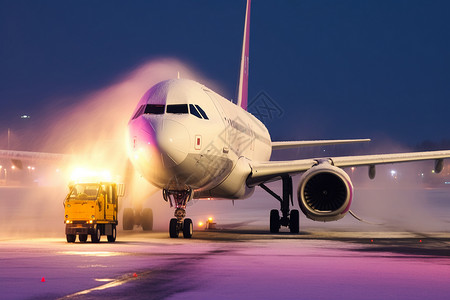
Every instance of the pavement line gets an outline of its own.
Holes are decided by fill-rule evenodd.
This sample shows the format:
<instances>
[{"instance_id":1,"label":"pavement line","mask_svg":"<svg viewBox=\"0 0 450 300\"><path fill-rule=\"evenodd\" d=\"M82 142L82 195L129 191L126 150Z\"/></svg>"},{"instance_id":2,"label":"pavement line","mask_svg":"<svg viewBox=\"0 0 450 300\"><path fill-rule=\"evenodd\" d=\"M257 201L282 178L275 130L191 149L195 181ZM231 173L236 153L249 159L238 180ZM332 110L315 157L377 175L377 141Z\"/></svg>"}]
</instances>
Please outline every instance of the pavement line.
<instances>
[{"instance_id":1,"label":"pavement line","mask_svg":"<svg viewBox=\"0 0 450 300\"><path fill-rule=\"evenodd\" d=\"M139 274L136 277L132 275L127 275L106 284L96 287L78 292L59 298L60 299L67 299L79 296L88 294L95 291L99 291L104 290L110 288L117 287L136 279L144 275L148 275L150 272L149 270L148 272L144 272Z\"/></svg>"}]
</instances>

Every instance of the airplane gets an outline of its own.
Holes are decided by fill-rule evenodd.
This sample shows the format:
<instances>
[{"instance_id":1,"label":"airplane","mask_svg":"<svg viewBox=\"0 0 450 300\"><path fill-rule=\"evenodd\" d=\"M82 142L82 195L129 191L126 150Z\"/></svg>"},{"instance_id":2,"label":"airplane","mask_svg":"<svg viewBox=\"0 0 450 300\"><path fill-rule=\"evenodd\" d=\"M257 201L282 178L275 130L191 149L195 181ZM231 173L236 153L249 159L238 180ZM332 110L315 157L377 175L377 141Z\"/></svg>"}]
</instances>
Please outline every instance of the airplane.
<instances>
[{"instance_id":1,"label":"airplane","mask_svg":"<svg viewBox=\"0 0 450 300\"><path fill-rule=\"evenodd\" d=\"M269 161L273 150L307 146L328 145L370 141L366 139L317 141L297 141L273 142L267 129L262 122L247 111L248 96L250 13L251 0L247 0L238 92L236 103L223 97L200 83L182 78L165 80L151 87L140 99L128 124L128 156L136 170L148 181L162 190L163 199L176 209L169 225L169 236L176 239L182 231L184 238L192 237L193 229L192 220L186 217L186 204L193 199L242 199L250 197L258 185L280 202L280 210L270 210L270 232L277 233L281 226L288 227L291 233L299 233L299 211L291 208L293 197L292 175L302 174L297 192L300 209L307 218L317 221L332 221L339 220L350 211L354 190L351 179L342 168L346 167L367 166L369 177L373 179L376 173L376 165L382 164L426 160L435 160L435 173L441 172L444 165L444 158L450 157L450 150L408 153L336 157L328 157L283 161ZM265 183L281 180L282 194L278 195L267 187Z\"/></svg>"},{"instance_id":2,"label":"airplane","mask_svg":"<svg viewBox=\"0 0 450 300\"><path fill-rule=\"evenodd\" d=\"M437 174L444 168L444 159L450 157L450 150L372 155L332 157L322 157L294 160L270 161L272 151L292 148L365 142L370 139L298 141L272 141L269 131L261 121L247 111L248 98L250 13L251 0L247 0L237 100L232 102L197 81L181 78L170 79L155 84L142 96L128 122L127 145L128 158L139 174L147 181L162 190L162 197L174 210L174 216L169 223L169 237L178 238L181 232L184 238L191 238L193 233L192 219L186 217L186 204L193 199L248 199L259 186L280 203L280 209L270 210L270 233L278 233L281 227L288 227L291 234L300 232L300 210L292 209L294 197L292 176L301 175L296 195L301 212L309 219L325 222L339 220L349 213L354 194L354 189L350 176L342 169L348 167L367 166L370 179L375 178L377 165L425 160L435 160L434 169ZM27 159L64 160L68 156L47 153L5 150L0 150L0 157L16 160ZM265 184L275 181L281 181L282 191L280 196ZM124 209L123 223L133 219L133 209Z\"/></svg>"}]
</instances>

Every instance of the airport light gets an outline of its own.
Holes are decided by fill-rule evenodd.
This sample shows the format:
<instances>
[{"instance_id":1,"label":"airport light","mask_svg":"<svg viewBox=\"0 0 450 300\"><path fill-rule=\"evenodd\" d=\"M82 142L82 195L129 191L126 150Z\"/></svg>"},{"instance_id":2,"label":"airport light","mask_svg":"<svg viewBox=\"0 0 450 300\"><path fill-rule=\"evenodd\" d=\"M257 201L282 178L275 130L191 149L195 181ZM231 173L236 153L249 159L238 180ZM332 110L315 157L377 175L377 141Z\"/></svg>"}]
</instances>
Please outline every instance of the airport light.
<instances>
[{"instance_id":1,"label":"airport light","mask_svg":"<svg viewBox=\"0 0 450 300\"><path fill-rule=\"evenodd\" d=\"M390 171L392 178L396 180L397 178L397 171L396 170L392 170Z\"/></svg>"},{"instance_id":2,"label":"airport light","mask_svg":"<svg viewBox=\"0 0 450 300\"><path fill-rule=\"evenodd\" d=\"M100 171L82 168L77 168L75 169L74 169L71 175L71 181L77 182L90 181L110 181L112 180L112 176L110 172L106 170Z\"/></svg>"},{"instance_id":3,"label":"airport light","mask_svg":"<svg viewBox=\"0 0 450 300\"><path fill-rule=\"evenodd\" d=\"M206 223L205 229L214 229L216 228L216 224L217 223L213 222L213 218L211 217L209 217Z\"/></svg>"}]
</instances>

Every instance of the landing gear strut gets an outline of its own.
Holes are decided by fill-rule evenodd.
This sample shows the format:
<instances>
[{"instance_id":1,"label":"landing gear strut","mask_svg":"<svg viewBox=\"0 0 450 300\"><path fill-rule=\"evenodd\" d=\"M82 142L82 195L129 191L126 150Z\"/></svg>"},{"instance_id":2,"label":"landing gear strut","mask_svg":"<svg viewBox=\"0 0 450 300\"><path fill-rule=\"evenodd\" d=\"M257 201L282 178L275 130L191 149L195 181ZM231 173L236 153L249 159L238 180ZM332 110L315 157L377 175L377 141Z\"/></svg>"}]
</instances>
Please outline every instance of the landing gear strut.
<instances>
[{"instance_id":1,"label":"landing gear strut","mask_svg":"<svg viewBox=\"0 0 450 300\"><path fill-rule=\"evenodd\" d=\"M264 184L260 184L261 188L262 188L280 202L280 210L273 209L270 213L270 233L278 233L281 226L289 227L291 233L299 233L299 211L295 209L290 210L290 204L294 205L293 204L293 193L292 176L283 176L282 179L282 197L281 197L275 193ZM282 215L280 216L280 211Z\"/></svg>"},{"instance_id":2,"label":"landing gear strut","mask_svg":"<svg viewBox=\"0 0 450 300\"><path fill-rule=\"evenodd\" d=\"M171 207L175 207L174 218L171 219L169 225L169 232L170 238L177 238L182 231L184 238L191 238L193 233L193 224L191 219L187 218L185 220L186 212L186 204L192 199L193 195L193 190L189 189L186 189L181 191L163 190L163 199L169 202Z\"/></svg>"}]
</instances>

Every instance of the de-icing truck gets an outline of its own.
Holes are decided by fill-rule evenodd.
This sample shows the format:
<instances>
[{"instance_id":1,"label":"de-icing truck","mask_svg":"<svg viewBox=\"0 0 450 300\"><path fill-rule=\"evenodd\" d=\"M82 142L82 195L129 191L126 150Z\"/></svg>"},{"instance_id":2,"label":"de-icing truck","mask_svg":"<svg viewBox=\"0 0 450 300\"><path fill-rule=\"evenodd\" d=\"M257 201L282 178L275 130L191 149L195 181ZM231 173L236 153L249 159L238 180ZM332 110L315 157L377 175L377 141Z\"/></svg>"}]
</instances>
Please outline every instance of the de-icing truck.
<instances>
[{"instance_id":1,"label":"de-icing truck","mask_svg":"<svg viewBox=\"0 0 450 300\"><path fill-rule=\"evenodd\" d=\"M72 183L68 185L70 190L64 201L65 215L64 221L66 225L65 231L67 242L71 243L75 242L77 234L80 242L86 242L89 235L92 242L96 243L100 242L101 236L106 234L108 242L115 242L118 222L118 200L124 193L124 185L110 182L84 182L82 183Z\"/></svg>"}]
</instances>

